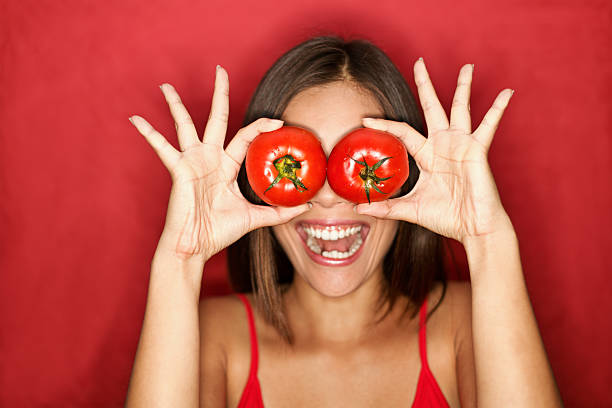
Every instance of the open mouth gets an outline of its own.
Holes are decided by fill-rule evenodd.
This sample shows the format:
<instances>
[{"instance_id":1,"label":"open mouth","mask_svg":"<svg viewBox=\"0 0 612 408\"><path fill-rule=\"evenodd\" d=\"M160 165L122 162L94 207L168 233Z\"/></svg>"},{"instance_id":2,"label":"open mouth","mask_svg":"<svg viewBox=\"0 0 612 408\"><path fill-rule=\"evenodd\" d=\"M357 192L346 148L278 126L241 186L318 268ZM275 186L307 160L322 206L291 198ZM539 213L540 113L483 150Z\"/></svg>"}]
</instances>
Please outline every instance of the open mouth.
<instances>
[{"instance_id":1,"label":"open mouth","mask_svg":"<svg viewBox=\"0 0 612 408\"><path fill-rule=\"evenodd\" d=\"M351 220L308 220L297 224L296 229L302 240L307 253L316 262L321 264L337 266L344 265L351 263L357 258L368 234L370 228L368 224Z\"/></svg>"}]
</instances>

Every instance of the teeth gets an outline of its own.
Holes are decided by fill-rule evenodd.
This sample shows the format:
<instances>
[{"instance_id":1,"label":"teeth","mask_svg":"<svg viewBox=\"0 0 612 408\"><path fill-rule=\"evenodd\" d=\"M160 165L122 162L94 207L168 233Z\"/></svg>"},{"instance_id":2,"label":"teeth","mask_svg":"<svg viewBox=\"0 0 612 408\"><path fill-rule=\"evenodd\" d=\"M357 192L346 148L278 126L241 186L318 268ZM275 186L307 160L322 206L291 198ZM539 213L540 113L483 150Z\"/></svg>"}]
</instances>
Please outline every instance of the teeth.
<instances>
[{"instance_id":1,"label":"teeth","mask_svg":"<svg viewBox=\"0 0 612 408\"><path fill-rule=\"evenodd\" d=\"M304 231L308 234L307 245L311 251L324 257L332 259L344 259L350 257L359 249L363 242L361 235L357 235L355 240L349 249L345 252L340 252L336 250L328 251L323 251L314 238L325 240L334 240L346 238L352 235L359 234L361 230L361 226L355 226L344 228L338 226L330 227L323 227L305 226Z\"/></svg>"},{"instance_id":2,"label":"teeth","mask_svg":"<svg viewBox=\"0 0 612 408\"><path fill-rule=\"evenodd\" d=\"M304 231L308 234L309 237L326 240L335 240L340 239L359 233L361 230L361 226L352 226L354 227L342 228L338 227L326 228L304 227Z\"/></svg>"},{"instance_id":3,"label":"teeth","mask_svg":"<svg viewBox=\"0 0 612 408\"><path fill-rule=\"evenodd\" d=\"M321 249L312 236L309 236L307 241L307 245L314 253L321 254Z\"/></svg>"},{"instance_id":4,"label":"teeth","mask_svg":"<svg viewBox=\"0 0 612 408\"><path fill-rule=\"evenodd\" d=\"M363 242L362 237L358 236L347 252L340 252L336 250L328 251L321 251L321 249L311 236L306 243L310 249L314 252L323 256L324 257L334 259L343 259L347 258L351 256L359 249Z\"/></svg>"}]
</instances>

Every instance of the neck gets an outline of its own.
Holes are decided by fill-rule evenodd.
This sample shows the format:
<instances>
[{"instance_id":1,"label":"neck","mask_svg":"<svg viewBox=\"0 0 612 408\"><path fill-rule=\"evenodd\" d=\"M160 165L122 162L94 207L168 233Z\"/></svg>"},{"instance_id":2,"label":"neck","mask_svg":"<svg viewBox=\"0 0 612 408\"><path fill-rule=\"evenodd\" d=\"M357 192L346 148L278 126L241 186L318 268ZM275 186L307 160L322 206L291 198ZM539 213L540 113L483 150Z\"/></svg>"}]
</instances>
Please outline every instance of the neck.
<instances>
[{"instance_id":1,"label":"neck","mask_svg":"<svg viewBox=\"0 0 612 408\"><path fill-rule=\"evenodd\" d=\"M285 305L291 326L297 341L305 340L309 343L341 344L354 343L364 341L371 335L376 321L385 310L385 306L377 312L377 303L384 279L381 266L373 275L357 289L346 295L338 297L332 297L326 296L315 290L296 273L293 282L285 294Z\"/></svg>"}]
</instances>

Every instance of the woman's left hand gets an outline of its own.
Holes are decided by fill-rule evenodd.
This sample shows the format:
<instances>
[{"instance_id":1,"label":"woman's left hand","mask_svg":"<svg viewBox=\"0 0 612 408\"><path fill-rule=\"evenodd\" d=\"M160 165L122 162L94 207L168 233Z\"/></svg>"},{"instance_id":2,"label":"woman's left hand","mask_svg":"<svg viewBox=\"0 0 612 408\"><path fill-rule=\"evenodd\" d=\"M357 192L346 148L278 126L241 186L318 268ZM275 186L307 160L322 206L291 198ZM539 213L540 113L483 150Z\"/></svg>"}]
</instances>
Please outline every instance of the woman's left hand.
<instances>
[{"instance_id":1,"label":"woman's left hand","mask_svg":"<svg viewBox=\"0 0 612 408\"><path fill-rule=\"evenodd\" d=\"M502 204L487 159L487 154L497 127L513 93L512 89L505 89L499 93L493 104L476 130L472 133L469 103L473 69L473 65L467 64L461 68L451 110L450 122L437 97L423 61L419 58L414 67L415 79L428 130L427 138L405 123L379 119L363 119L364 126L389 132L401 139L416 162L420 170L420 176L412 191L403 196L369 204L361 204L356 207L358 213L383 218L402 220L417 224L437 233L464 243L471 238L483 236L512 226Z\"/></svg>"}]
</instances>

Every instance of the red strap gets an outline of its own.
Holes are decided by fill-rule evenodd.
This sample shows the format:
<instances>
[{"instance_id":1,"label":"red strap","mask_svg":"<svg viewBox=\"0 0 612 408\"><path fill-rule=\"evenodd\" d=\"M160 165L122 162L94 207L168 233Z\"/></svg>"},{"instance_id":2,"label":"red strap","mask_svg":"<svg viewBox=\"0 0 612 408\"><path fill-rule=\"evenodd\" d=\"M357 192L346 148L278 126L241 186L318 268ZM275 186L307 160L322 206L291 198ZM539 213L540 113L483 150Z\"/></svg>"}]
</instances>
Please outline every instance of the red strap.
<instances>
[{"instance_id":1,"label":"red strap","mask_svg":"<svg viewBox=\"0 0 612 408\"><path fill-rule=\"evenodd\" d=\"M427 296L422 305L420 310L419 333L419 345L421 360L421 364L423 369L429 371L429 368L427 360L426 337L426 326L427 304Z\"/></svg>"},{"instance_id":2,"label":"red strap","mask_svg":"<svg viewBox=\"0 0 612 408\"><path fill-rule=\"evenodd\" d=\"M251 351L251 364L250 368L249 379L256 376L258 367L258 348L256 332L255 327L254 318L251 306L247 298L244 294L239 293L235 294L241 299L244 304L247 311L248 322L249 326L250 337Z\"/></svg>"}]
</instances>

